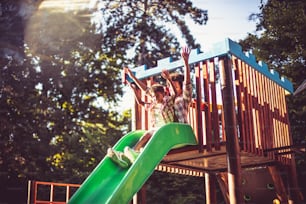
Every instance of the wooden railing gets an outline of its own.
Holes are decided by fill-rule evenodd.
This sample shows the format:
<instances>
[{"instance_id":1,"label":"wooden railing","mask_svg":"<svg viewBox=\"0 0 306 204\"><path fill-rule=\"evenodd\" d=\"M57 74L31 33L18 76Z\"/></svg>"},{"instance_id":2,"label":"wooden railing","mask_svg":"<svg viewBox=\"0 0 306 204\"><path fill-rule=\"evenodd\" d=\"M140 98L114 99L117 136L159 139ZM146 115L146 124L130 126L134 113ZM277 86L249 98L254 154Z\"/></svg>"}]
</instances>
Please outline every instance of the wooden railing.
<instances>
[{"instance_id":1,"label":"wooden railing","mask_svg":"<svg viewBox=\"0 0 306 204\"><path fill-rule=\"evenodd\" d=\"M32 203L35 204L66 204L75 191L80 187L80 184L76 184L58 183L50 182L34 181L30 181L29 183L28 204Z\"/></svg>"},{"instance_id":2,"label":"wooden railing","mask_svg":"<svg viewBox=\"0 0 306 204\"><path fill-rule=\"evenodd\" d=\"M264 155L264 151L268 149L276 149L280 147L291 146L292 142L285 96L286 96L286 90L269 78L243 61L236 57L232 57L234 72L235 70L238 115L240 138L242 144L241 148L245 151L260 155ZM286 163L291 158L291 154L285 154L275 159ZM275 158L275 152L271 151L267 153L270 158ZM276 150L282 152L283 150Z\"/></svg>"},{"instance_id":3,"label":"wooden railing","mask_svg":"<svg viewBox=\"0 0 306 204\"><path fill-rule=\"evenodd\" d=\"M281 150L280 147L290 147L292 144L285 96L287 91L281 87L276 83L237 57L231 56L232 64L235 96L234 96L236 117L238 126L237 128L240 145L241 150L255 154L269 157L284 162L291 158L290 154L282 154L277 158L275 158L276 152L279 153L285 152L285 149ZM221 66L220 63L224 58L213 59L209 59L195 65L195 77L196 97L190 105L189 118L190 123L193 128L198 139L199 145L204 145L208 152L213 149L218 150L222 142L226 142L226 137L224 129L225 124L223 116L223 100L217 102L218 95L222 92L214 70ZM265 151L274 149L276 151Z\"/></svg>"}]
</instances>

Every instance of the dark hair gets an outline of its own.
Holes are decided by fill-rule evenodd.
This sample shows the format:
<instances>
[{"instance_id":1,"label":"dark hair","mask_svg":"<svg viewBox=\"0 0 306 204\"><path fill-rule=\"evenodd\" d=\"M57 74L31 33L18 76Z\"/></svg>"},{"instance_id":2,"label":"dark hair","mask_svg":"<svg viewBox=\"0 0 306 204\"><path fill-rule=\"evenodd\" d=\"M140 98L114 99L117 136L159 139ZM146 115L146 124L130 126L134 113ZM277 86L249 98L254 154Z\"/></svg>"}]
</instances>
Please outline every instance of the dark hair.
<instances>
[{"instance_id":1,"label":"dark hair","mask_svg":"<svg viewBox=\"0 0 306 204\"><path fill-rule=\"evenodd\" d=\"M164 86L160 84L153 84L151 87L151 91L154 93L159 92L163 94L165 93Z\"/></svg>"},{"instance_id":2,"label":"dark hair","mask_svg":"<svg viewBox=\"0 0 306 204\"><path fill-rule=\"evenodd\" d=\"M172 73L171 72L170 77L172 81L176 81L180 83L179 84L182 90L183 87L184 75L179 73Z\"/></svg>"}]
</instances>

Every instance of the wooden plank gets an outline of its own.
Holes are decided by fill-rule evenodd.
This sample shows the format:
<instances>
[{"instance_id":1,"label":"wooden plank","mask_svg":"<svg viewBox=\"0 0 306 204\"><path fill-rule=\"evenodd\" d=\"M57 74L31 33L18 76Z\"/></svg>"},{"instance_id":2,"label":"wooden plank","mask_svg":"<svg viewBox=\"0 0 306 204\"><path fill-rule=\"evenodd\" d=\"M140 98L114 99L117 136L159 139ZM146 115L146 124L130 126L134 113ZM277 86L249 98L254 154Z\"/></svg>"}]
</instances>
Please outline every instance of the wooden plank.
<instances>
[{"instance_id":1,"label":"wooden plank","mask_svg":"<svg viewBox=\"0 0 306 204\"><path fill-rule=\"evenodd\" d=\"M213 60L212 60L210 61L209 62L209 82L211 90L211 95L212 113L211 112L212 120L212 128L213 132L212 143L216 146L217 150L219 147L220 135L219 122L218 109L217 104L216 83L215 64Z\"/></svg>"},{"instance_id":2,"label":"wooden plank","mask_svg":"<svg viewBox=\"0 0 306 204\"><path fill-rule=\"evenodd\" d=\"M263 77L264 87L266 91L262 93L264 93L264 103L265 117L267 122L265 124L265 134L266 148L272 148L272 141L271 137L272 135L271 126L272 128L271 121L271 114L269 102L269 94L268 79L265 77ZM273 153L269 152L268 155L271 158L273 158Z\"/></svg>"},{"instance_id":3,"label":"wooden plank","mask_svg":"<svg viewBox=\"0 0 306 204\"><path fill-rule=\"evenodd\" d=\"M264 156L264 151L266 144L264 137L265 137L265 129L264 127L266 118L265 117L264 98L263 100L264 96L263 81L263 76L261 73L257 72L256 71L257 75L257 81L259 93L259 115L260 133L260 142L261 140L260 149L260 155Z\"/></svg>"},{"instance_id":4,"label":"wooden plank","mask_svg":"<svg viewBox=\"0 0 306 204\"><path fill-rule=\"evenodd\" d=\"M209 82L209 78L207 61L204 61L202 65L203 83L204 101L205 103L206 101L207 106L204 106L205 118L205 130L206 144L208 139L208 138L212 138L212 123L210 107L211 102L210 99Z\"/></svg>"},{"instance_id":5,"label":"wooden plank","mask_svg":"<svg viewBox=\"0 0 306 204\"><path fill-rule=\"evenodd\" d=\"M201 152L205 151L203 149L203 133L201 108L202 98L201 80L200 73L200 66L198 65L196 66L195 67L196 86L196 115L197 125L196 129L198 137L199 147L199 151ZM207 141L207 149L210 150L211 150L211 140L208 136L206 143Z\"/></svg>"},{"instance_id":6,"label":"wooden plank","mask_svg":"<svg viewBox=\"0 0 306 204\"><path fill-rule=\"evenodd\" d=\"M242 66L242 71L243 83L244 101L244 109L245 127L245 133L246 137L244 141L244 143L245 151L250 152L251 150L251 143L249 142L251 138L250 131L250 124L249 107L249 96L248 98L249 92L248 94L247 80L246 65L243 61Z\"/></svg>"},{"instance_id":7,"label":"wooden plank","mask_svg":"<svg viewBox=\"0 0 306 204\"><path fill-rule=\"evenodd\" d=\"M244 108L244 103L243 99L244 97L244 93L242 92L243 88L242 76L241 69L241 60L238 59L234 57L232 57L232 63L234 67L235 80L237 100L237 119L239 126L240 139L240 143L242 143L241 147L244 151L246 149L245 146L246 139L245 130L245 123L243 110Z\"/></svg>"},{"instance_id":8,"label":"wooden plank","mask_svg":"<svg viewBox=\"0 0 306 204\"><path fill-rule=\"evenodd\" d=\"M193 129L194 131L194 133L198 142L198 144L200 144L198 140L198 134L196 130L197 125L196 110L196 104L195 100L192 100L190 104L189 105L188 118L189 123Z\"/></svg>"},{"instance_id":9,"label":"wooden plank","mask_svg":"<svg viewBox=\"0 0 306 204\"><path fill-rule=\"evenodd\" d=\"M252 111L253 109L252 97L253 97L251 89L250 74L250 69L249 65L246 64L245 67L246 82L247 94L247 104L248 124L248 132L249 138L248 140L249 152L254 153L255 153L254 138L254 132Z\"/></svg>"},{"instance_id":10,"label":"wooden plank","mask_svg":"<svg viewBox=\"0 0 306 204\"><path fill-rule=\"evenodd\" d=\"M287 203L288 201L288 197L286 191L286 189L281 176L279 173L277 168L275 167L277 166L269 166L268 169L271 176L273 180L275 189L277 193L279 200L280 198L281 203Z\"/></svg>"},{"instance_id":11,"label":"wooden plank","mask_svg":"<svg viewBox=\"0 0 306 204\"><path fill-rule=\"evenodd\" d=\"M230 204L230 201L228 189L227 174L225 173L219 173L215 176L217 177L218 184L219 182L220 189L223 195L225 203L228 204Z\"/></svg>"},{"instance_id":12,"label":"wooden plank","mask_svg":"<svg viewBox=\"0 0 306 204\"><path fill-rule=\"evenodd\" d=\"M272 94L271 81L270 79L266 78L266 83L267 97L268 113L267 128L269 129L268 136L267 134L268 138L267 139L269 143L269 148L273 148L274 146L274 136L273 119L273 109L271 97ZM273 158L275 158L275 156L272 152L270 156Z\"/></svg>"},{"instance_id":13,"label":"wooden plank","mask_svg":"<svg viewBox=\"0 0 306 204\"><path fill-rule=\"evenodd\" d=\"M206 204L213 204L217 203L216 188L216 179L214 175L213 174L205 173L205 184L206 200Z\"/></svg>"},{"instance_id":14,"label":"wooden plank","mask_svg":"<svg viewBox=\"0 0 306 204\"><path fill-rule=\"evenodd\" d=\"M255 71L252 67L249 67L250 82L250 86L252 98L252 116L253 124L252 122L254 138L254 153L259 154L259 147L260 141L259 137L260 137L259 133L259 129L258 112L258 99L257 94L256 83L255 78L256 80Z\"/></svg>"}]
</instances>

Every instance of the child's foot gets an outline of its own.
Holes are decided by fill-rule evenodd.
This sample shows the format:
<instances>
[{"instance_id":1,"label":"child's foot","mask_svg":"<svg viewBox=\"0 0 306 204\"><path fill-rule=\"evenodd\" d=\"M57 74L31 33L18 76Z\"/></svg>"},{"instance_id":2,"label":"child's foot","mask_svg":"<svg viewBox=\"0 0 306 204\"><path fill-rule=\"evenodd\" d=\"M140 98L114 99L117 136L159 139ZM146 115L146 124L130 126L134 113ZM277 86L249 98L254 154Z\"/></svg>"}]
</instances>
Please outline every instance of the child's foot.
<instances>
[{"instance_id":1,"label":"child's foot","mask_svg":"<svg viewBox=\"0 0 306 204\"><path fill-rule=\"evenodd\" d=\"M134 163L134 162L138 156L140 154L131 148L127 146L124 148L124 155L132 162L130 163Z\"/></svg>"},{"instance_id":2,"label":"child's foot","mask_svg":"<svg viewBox=\"0 0 306 204\"><path fill-rule=\"evenodd\" d=\"M108 148L107 153L107 155L110 159L121 167L124 168L128 168L130 165L130 163L129 163L122 158L123 155L124 157L123 153L119 152L116 151L111 148Z\"/></svg>"}]
</instances>

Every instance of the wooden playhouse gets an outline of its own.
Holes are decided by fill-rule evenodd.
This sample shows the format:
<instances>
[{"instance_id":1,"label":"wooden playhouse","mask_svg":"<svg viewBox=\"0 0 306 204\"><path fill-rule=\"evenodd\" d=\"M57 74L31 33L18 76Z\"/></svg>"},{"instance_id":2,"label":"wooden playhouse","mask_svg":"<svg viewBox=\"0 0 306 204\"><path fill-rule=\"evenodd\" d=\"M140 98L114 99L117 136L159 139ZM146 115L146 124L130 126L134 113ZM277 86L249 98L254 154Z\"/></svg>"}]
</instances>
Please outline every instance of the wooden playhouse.
<instances>
[{"instance_id":1,"label":"wooden playhouse","mask_svg":"<svg viewBox=\"0 0 306 204\"><path fill-rule=\"evenodd\" d=\"M206 203L216 203L216 185L219 185L226 203L280 203L297 202L302 199L298 190L296 168L292 138L286 103L286 96L293 93L293 86L286 78L279 76L278 72L269 69L265 63L256 61L255 56L249 53L244 53L240 45L230 39L226 39L222 42L215 44L209 52L201 53L199 49L192 50L189 58L189 62L192 72L194 96L189 108L189 122L193 129L199 145L171 150L156 168L157 171L203 177L205 182ZM182 60L173 61L172 58L166 58L158 61L156 67L147 69L145 65L131 69L136 76L148 85L154 84L163 69L175 72L183 66ZM133 110L133 129L150 129L149 114L140 106L135 103ZM146 95L139 90L143 100L147 100Z\"/></svg>"}]
</instances>

